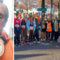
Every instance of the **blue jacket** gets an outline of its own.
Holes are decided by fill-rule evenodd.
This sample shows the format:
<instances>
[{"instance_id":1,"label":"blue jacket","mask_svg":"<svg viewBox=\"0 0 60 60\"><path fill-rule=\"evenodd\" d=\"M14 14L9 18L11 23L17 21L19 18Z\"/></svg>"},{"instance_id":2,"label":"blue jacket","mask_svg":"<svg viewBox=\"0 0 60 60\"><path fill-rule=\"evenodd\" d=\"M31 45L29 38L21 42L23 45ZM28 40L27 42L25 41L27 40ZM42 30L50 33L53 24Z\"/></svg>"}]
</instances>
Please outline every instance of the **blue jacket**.
<instances>
[{"instance_id":1,"label":"blue jacket","mask_svg":"<svg viewBox=\"0 0 60 60\"><path fill-rule=\"evenodd\" d=\"M35 22L38 28L39 28L38 20L36 19L34 20L33 18L33 30L35 31L36 30L35 26Z\"/></svg>"},{"instance_id":2,"label":"blue jacket","mask_svg":"<svg viewBox=\"0 0 60 60\"><path fill-rule=\"evenodd\" d=\"M29 31L30 29L30 22L31 21L27 20L26 25L27 30Z\"/></svg>"}]
</instances>

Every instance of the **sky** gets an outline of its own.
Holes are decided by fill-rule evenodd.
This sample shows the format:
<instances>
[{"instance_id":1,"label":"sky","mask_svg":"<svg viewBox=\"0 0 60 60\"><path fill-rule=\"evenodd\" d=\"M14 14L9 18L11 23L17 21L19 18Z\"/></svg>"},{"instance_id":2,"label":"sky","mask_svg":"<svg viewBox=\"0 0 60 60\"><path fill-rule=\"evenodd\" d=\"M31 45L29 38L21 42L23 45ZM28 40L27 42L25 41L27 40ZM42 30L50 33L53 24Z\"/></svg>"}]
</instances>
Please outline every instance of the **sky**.
<instances>
[{"instance_id":1,"label":"sky","mask_svg":"<svg viewBox=\"0 0 60 60\"><path fill-rule=\"evenodd\" d=\"M12 28L13 26L12 22L13 24L13 18L14 6L14 0L4 0L4 4L8 7L9 13L9 17L6 25L4 29L7 33L8 34L10 34L11 30L11 26Z\"/></svg>"}]
</instances>

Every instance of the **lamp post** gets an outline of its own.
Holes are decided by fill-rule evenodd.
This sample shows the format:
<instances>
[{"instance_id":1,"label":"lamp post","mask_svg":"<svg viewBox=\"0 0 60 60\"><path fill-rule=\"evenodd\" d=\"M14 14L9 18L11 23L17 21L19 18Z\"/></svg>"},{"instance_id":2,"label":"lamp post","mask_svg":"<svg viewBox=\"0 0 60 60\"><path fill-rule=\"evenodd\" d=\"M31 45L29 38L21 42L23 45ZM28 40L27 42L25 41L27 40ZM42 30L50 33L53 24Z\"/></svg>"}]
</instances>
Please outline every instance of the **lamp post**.
<instances>
[{"instance_id":1,"label":"lamp post","mask_svg":"<svg viewBox=\"0 0 60 60\"><path fill-rule=\"evenodd\" d=\"M59 2L60 0L58 0L58 21L59 19Z\"/></svg>"},{"instance_id":2,"label":"lamp post","mask_svg":"<svg viewBox=\"0 0 60 60\"><path fill-rule=\"evenodd\" d=\"M52 19L52 10L53 4L53 0L51 0L51 21Z\"/></svg>"},{"instance_id":3,"label":"lamp post","mask_svg":"<svg viewBox=\"0 0 60 60\"><path fill-rule=\"evenodd\" d=\"M45 7L45 0L42 0L42 9L46 8ZM45 11L42 11L42 17L46 16L45 15Z\"/></svg>"},{"instance_id":4,"label":"lamp post","mask_svg":"<svg viewBox=\"0 0 60 60\"><path fill-rule=\"evenodd\" d=\"M29 2L27 2L28 7L27 9L27 13L28 15L29 7Z\"/></svg>"}]
</instances>

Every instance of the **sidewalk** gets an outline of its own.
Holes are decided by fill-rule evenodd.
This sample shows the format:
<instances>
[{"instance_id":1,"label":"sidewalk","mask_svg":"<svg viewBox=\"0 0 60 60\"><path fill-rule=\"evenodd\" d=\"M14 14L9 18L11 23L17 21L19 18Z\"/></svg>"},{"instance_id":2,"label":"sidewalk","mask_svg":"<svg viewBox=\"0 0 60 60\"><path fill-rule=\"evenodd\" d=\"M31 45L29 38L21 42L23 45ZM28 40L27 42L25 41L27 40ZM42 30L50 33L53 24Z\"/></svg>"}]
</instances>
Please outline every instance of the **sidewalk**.
<instances>
[{"instance_id":1,"label":"sidewalk","mask_svg":"<svg viewBox=\"0 0 60 60\"><path fill-rule=\"evenodd\" d=\"M13 60L60 60L60 43L56 43L56 42L51 43L41 42L40 44L36 44L38 43L31 45L33 46L27 45L22 46L18 47L15 47L15 53L13 54L15 54L14 58L16 58Z\"/></svg>"}]
</instances>

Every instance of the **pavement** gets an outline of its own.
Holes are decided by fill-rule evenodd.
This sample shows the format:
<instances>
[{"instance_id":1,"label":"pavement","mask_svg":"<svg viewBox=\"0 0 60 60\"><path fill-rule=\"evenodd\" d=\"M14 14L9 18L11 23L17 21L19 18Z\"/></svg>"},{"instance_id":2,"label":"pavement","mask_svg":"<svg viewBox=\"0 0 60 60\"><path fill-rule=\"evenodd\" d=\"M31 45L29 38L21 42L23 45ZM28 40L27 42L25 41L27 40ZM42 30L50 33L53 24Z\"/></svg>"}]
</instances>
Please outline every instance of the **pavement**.
<instances>
[{"instance_id":1,"label":"pavement","mask_svg":"<svg viewBox=\"0 0 60 60\"><path fill-rule=\"evenodd\" d=\"M36 43L30 46L31 45L26 45L18 47L15 47L14 50L15 50L14 55L14 60L60 60L60 43L52 42L54 43L42 42L40 44Z\"/></svg>"}]
</instances>

